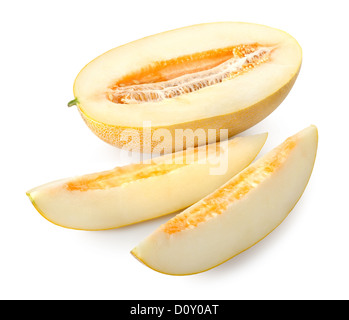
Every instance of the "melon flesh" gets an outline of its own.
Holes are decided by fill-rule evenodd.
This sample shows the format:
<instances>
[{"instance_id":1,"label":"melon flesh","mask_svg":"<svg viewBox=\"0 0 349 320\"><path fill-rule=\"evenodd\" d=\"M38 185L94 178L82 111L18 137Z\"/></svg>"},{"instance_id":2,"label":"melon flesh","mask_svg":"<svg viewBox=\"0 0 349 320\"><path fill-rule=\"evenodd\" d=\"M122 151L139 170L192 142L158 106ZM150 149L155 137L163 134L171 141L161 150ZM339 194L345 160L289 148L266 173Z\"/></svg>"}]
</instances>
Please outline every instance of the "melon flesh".
<instances>
[{"instance_id":1,"label":"melon flesh","mask_svg":"<svg viewBox=\"0 0 349 320\"><path fill-rule=\"evenodd\" d=\"M268 116L283 100L291 89L300 69L302 57L301 48L295 39L285 32L265 26L246 23L223 22L196 25L165 32L144 38L113 49L101 55L84 67L77 77L74 84L74 94L80 113L92 131L105 141L116 146L122 147L126 144L120 137L123 131L132 128L141 132L145 120L150 123L153 131L160 128L169 130L173 134L176 129L195 129L200 128L205 130L214 129L227 129L231 136L249 128ZM171 142L175 150L194 145L185 145L181 142ZM213 142L207 135L206 142ZM156 141L151 141L152 146L156 145Z\"/></svg>"},{"instance_id":2,"label":"melon flesh","mask_svg":"<svg viewBox=\"0 0 349 320\"><path fill-rule=\"evenodd\" d=\"M237 137L232 140L179 152L152 159L151 163L133 164L103 172L65 179L43 185L30 190L27 194L35 207L46 219L60 226L76 229L91 230L111 229L158 217L188 207L208 194L224 183L251 163L264 144L267 137L267 133L243 137Z\"/></svg>"},{"instance_id":3,"label":"melon flesh","mask_svg":"<svg viewBox=\"0 0 349 320\"><path fill-rule=\"evenodd\" d=\"M301 196L309 180L314 163L317 149L317 130L315 126L311 126L289 138L282 144L259 159L212 193L162 225L153 233L132 250L132 254L154 270L167 274L180 275L198 273L213 268L247 249L265 237L282 222L293 208Z\"/></svg>"}]
</instances>

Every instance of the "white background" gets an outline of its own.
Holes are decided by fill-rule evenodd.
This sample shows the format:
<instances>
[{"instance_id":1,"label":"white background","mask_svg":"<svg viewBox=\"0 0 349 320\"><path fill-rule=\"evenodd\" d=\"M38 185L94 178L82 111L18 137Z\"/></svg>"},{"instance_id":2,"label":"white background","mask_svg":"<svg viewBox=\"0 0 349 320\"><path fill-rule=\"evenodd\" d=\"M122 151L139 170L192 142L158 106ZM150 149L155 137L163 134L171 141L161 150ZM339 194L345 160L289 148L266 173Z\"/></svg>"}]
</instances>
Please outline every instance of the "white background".
<instances>
[{"instance_id":1,"label":"white background","mask_svg":"<svg viewBox=\"0 0 349 320\"><path fill-rule=\"evenodd\" d=\"M349 269L348 149L349 83L348 76L349 28L346 1L219 1L115 1L2 1L0 7L1 49L0 53L1 101L1 147L0 299L348 299ZM74 79L82 67L95 57L112 48L148 35L193 24L217 21L243 21L264 24L287 31L297 39L303 48L303 64L298 80L287 98L271 116L241 135L269 131L269 138L261 154L266 152L289 136L311 124L317 125L319 130L319 145L317 161L309 185L299 203L284 223L265 239L252 248L217 268L194 276L176 277L164 275L147 268L132 257L129 252L137 243L170 217L164 218L116 230L91 232L66 229L52 224L38 214L25 194L28 189L55 179L110 169L123 163L118 162L119 151L100 140L86 127L75 108L67 108L66 103L73 98L72 87Z\"/></svg>"}]
</instances>

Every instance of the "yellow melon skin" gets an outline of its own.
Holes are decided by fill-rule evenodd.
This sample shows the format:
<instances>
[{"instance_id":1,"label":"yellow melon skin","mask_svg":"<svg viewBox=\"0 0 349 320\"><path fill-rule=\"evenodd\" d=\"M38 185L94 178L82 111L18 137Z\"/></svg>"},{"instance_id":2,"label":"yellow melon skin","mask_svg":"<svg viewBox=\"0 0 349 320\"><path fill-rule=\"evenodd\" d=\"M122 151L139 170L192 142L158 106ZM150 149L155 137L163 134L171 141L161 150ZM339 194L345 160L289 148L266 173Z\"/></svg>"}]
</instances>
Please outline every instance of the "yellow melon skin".
<instances>
[{"instance_id":1,"label":"yellow melon skin","mask_svg":"<svg viewBox=\"0 0 349 320\"><path fill-rule=\"evenodd\" d=\"M125 148L147 153L157 153L160 144L164 153L167 153L218 141L238 134L257 124L275 110L287 96L296 80L300 70L302 59L302 50L297 41L286 32L266 26L248 23L234 22L221 22L196 25L168 31L140 39L110 50L88 63L79 73L74 82L74 102L88 127L102 140L116 147ZM195 130L200 130L200 137L190 142L176 139L176 130ZM171 138L159 140L160 130L166 130ZM137 137L135 141L125 138L128 132L136 133ZM150 133L144 134L144 122L148 123ZM224 138L219 130L226 130Z\"/></svg>"},{"instance_id":2,"label":"yellow melon skin","mask_svg":"<svg viewBox=\"0 0 349 320\"><path fill-rule=\"evenodd\" d=\"M208 130L214 129L218 133L215 137L215 141L206 139L206 143L211 143L220 141L219 131L223 129L227 129L229 138L242 132L257 124L273 112L281 103L286 97L292 88L298 76L300 68L291 80L284 86L270 96L255 104L247 108L228 114L217 116L212 118L202 119L185 123L181 123L167 127L161 126L150 129L152 133L158 129L168 129L174 138L176 129L181 129L183 130L190 129L194 131L198 129L204 129L208 138ZM127 143L120 138L123 132L130 130L135 130L139 133L140 141L140 146L134 145L135 149L139 148L140 151L147 153L148 150L143 148L143 127L124 127L103 123L93 119L85 113L82 106L78 104L78 109L85 123L94 134L102 140L113 146L120 148L124 148ZM164 148L173 152L183 149L173 138L171 146L165 145ZM151 152L160 143L151 139ZM196 139L193 147L199 146Z\"/></svg>"}]
</instances>

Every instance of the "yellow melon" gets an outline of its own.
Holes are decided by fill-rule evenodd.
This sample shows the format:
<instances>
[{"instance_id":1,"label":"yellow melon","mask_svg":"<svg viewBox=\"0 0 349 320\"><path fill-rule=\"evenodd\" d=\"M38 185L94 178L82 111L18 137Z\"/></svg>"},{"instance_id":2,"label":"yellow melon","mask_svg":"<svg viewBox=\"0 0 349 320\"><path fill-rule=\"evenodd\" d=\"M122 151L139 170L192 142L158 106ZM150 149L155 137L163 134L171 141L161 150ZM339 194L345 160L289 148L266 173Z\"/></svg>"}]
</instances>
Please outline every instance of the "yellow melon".
<instances>
[{"instance_id":1,"label":"yellow melon","mask_svg":"<svg viewBox=\"0 0 349 320\"><path fill-rule=\"evenodd\" d=\"M256 156L266 141L267 133L242 137L239 137L215 144L211 144L153 158L149 162L132 164L106 171L68 178L53 182L34 188L27 193L34 206L47 220L64 227L76 229L91 230L111 229L155 218L187 207L211 192L247 166Z\"/></svg>"},{"instance_id":2,"label":"yellow melon","mask_svg":"<svg viewBox=\"0 0 349 320\"><path fill-rule=\"evenodd\" d=\"M195 25L161 33L138 40L113 49L99 56L84 67L78 75L74 84L74 99L69 105L76 105L87 125L101 139L118 147L151 153L160 142L164 152L176 151L202 144L214 142L220 139L220 130L225 129L229 137L249 128L268 116L285 98L295 82L301 66L302 54L301 48L295 39L285 32L266 26L248 23L222 22ZM187 139L179 133L188 130L193 133L195 139ZM146 135L144 127L149 131Z\"/></svg>"},{"instance_id":3,"label":"yellow melon","mask_svg":"<svg viewBox=\"0 0 349 320\"><path fill-rule=\"evenodd\" d=\"M252 246L273 231L288 215L300 198L304 191L312 172L317 150L318 136L316 126L310 126L289 138L242 171L212 193L162 225L132 250L132 254L152 269L166 274L179 275L198 273L212 268L226 261Z\"/></svg>"}]
</instances>

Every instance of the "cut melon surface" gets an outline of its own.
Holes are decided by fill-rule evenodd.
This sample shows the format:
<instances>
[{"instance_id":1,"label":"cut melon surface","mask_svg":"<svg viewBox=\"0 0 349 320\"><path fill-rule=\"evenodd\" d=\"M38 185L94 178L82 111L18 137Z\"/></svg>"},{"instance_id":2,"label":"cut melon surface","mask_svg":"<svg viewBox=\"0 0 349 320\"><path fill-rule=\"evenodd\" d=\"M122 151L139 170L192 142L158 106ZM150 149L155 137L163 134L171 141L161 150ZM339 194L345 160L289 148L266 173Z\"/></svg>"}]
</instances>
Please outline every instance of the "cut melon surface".
<instances>
[{"instance_id":1,"label":"cut melon surface","mask_svg":"<svg viewBox=\"0 0 349 320\"><path fill-rule=\"evenodd\" d=\"M207 134L208 129L214 130L227 129L230 137L256 124L272 112L284 99L294 84L301 66L302 54L301 48L295 39L285 32L266 26L248 23L221 22L196 25L165 32L134 41L106 52L87 64L78 75L74 84L74 101L87 125L101 139L115 146L122 147L126 144L123 133L133 130L139 133L140 137L134 144L142 149L144 138L143 129L145 121L151 123L152 134L159 129L166 129L174 136L175 130L202 129L206 132L206 143L214 142ZM170 141L172 150L178 150L194 146L200 143L185 144L181 141ZM153 148L160 142L156 139L151 139L150 143Z\"/></svg>"},{"instance_id":2,"label":"cut melon surface","mask_svg":"<svg viewBox=\"0 0 349 320\"><path fill-rule=\"evenodd\" d=\"M68 228L87 230L99 230L115 228L151 219L174 212L189 206L204 197L250 164L260 151L266 140L267 133L242 137L238 137L227 141L189 149L172 154L165 155L151 159L151 163L139 163L116 168L112 170L65 179L49 183L35 188L26 192L35 207L42 216L53 223Z\"/></svg>"},{"instance_id":3,"label":"cut melon surface","mask_svg":"<svg viewBox=\"0 0 349 320\"><path fill-rule=\"evenodd\" d=\"M199 273L212 268L228 260L249 248L265 237L283 221L299 200L305 189L312 172L317 150L318 135L316 126L310 126L293 136L246 168L212 193L174 217L160 227L131 251L134 256L151 268L162 273L174 275L185 275Z\"/></svg>"}]
</instances>

